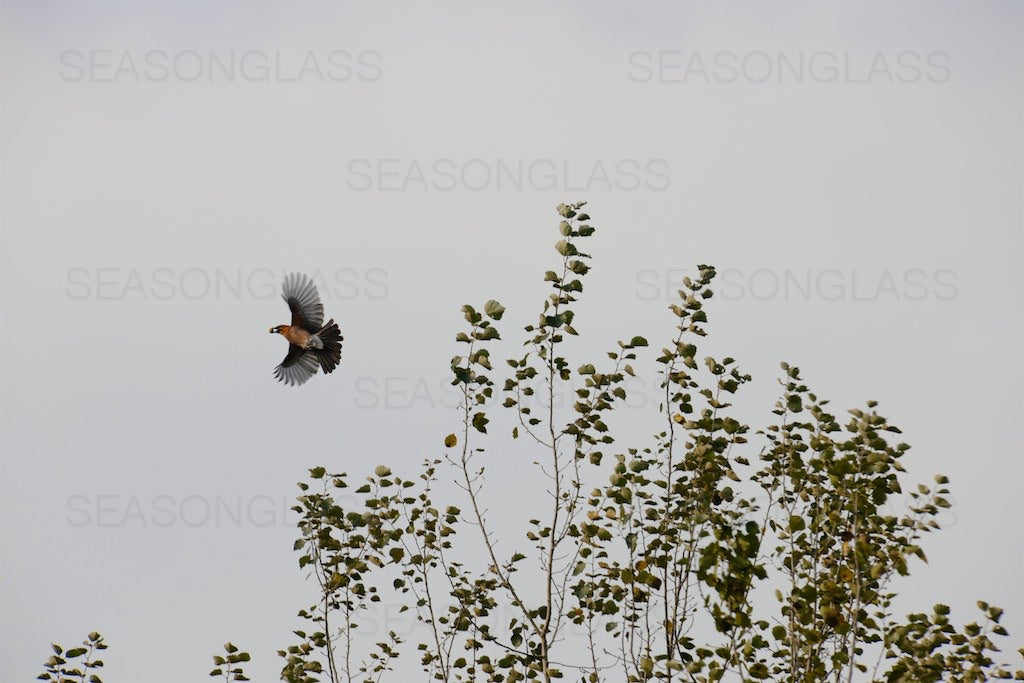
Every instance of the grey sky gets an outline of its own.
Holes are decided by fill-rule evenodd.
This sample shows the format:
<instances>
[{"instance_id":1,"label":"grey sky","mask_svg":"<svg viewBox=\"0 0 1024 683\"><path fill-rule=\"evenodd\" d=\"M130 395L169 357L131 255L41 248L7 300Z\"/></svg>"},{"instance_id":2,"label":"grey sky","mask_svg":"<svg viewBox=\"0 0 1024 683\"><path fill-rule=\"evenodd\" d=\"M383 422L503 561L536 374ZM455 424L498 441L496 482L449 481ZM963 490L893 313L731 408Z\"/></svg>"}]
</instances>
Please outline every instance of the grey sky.
<instances>
[{"instance_id":1,"label":"grey sky","mask_svg":"<svg viewBox=\"0 0 1024 683\"><path fill-rule=\"evenodd\" d=\"M554 252L557 203L587 199L598 231L590 245L595 265L579 315L581 363L635 333L657 342L672 332L667 306L678 278L705 262L718 266L722 281L710 312L714 351L732 354L755 378L738 405L755 427L770 419L779 360L790 360L840 412L872 398L905 432L911 481L949 474L956 504L946 530L925 542L930 559L904 586L903 612L949 601L957 619L972 618L975 598L1002 605L1017 643L1024 632L1022 513L1021 291L1024 8L1015 3L346 3L65 3L28 1L0 3L2 205L0 394L0 667L5 681L37 675L50 641L74 642L95 628L109 639L107 681L147 679L159 683L204 677L214 650L230 638L253 654L255 680L277 680L278 657L312 591L296 567L287 505L307 467L320 464L359 476L380 462L410 473L457 423L445 379L463 304L498 298L509 308L503 326L509 354L517 350L517 329L535 317ZM271 373L286 349L265 330L288 319L276 291L288 270L314 274L346 338L342 366L295 391L275 383ZM520 507L545 502L527 447L500 436L491 439L492 517L514 539ZM652 357L635 402L616 422L637 438L654 430ZM160 642L175 654L155 657Z\"/></svg>"}]
</instances>

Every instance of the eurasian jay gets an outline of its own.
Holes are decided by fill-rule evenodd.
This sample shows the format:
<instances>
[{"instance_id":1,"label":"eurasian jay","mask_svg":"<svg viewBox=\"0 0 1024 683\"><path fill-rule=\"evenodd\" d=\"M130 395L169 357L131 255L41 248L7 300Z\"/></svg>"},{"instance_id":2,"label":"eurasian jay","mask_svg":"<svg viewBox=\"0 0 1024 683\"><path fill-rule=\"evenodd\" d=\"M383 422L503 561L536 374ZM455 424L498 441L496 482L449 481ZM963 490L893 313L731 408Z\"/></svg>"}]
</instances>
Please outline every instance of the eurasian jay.
<instances>
[{"instance_id":1,"label":"eurasian jay","mask_svg":"<svg viewBox=\"0 0 1024 683\"><path fill-rule=\"evenodd\" d=\"M274 376L287 385L301 385L311 378L320 367L326 375L331 373L340 362L342 337L338 325L332 320L323 326L324 310L316 288L312 280L303 274L290 274L285 277L282 294L292 314L291 325L279 325L269 329L270 333L281 334L289 343L288 351L283 361L275 368Z\"/></svg>"}]
</instances>

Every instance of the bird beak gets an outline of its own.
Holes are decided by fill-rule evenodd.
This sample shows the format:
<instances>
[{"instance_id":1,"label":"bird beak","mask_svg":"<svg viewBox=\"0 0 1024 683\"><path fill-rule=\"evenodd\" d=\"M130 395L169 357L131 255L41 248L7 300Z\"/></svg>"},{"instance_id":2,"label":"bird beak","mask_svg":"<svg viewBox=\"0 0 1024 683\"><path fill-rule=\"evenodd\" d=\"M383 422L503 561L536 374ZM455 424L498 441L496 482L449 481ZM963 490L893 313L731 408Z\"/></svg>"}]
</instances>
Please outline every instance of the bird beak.
<instances>
[{"instance_id":1,"label":"bird beak","mask_svg":"<svg viewBox=\"0 0 1024 683\"><path fill-rule=\"evenodd\" d=\"M270 333L275 333L275 329L273 328L271 328L267 331Z\"/></svg>"}]
</instances>

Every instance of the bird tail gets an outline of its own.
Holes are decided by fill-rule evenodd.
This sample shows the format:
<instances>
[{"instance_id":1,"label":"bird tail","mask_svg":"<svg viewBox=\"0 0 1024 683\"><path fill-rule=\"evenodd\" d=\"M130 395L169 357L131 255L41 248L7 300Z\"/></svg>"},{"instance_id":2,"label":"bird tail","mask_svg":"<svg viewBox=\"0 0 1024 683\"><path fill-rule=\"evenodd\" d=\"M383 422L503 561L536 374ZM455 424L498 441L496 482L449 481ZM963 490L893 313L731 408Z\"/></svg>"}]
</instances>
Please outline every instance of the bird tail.
<instances>
[{"instance_id":1,"label":"bird tail","mask_svg":"<svg viewBox=\"0 0 1024 683\"><path fill-rule=\"evenodd\" d=\"M315 334L322 341L323 349L311 349L325 374L331 373L340 362L342 342L343 338L337 325L332 319Z\"/></svg>"}]
</instances>

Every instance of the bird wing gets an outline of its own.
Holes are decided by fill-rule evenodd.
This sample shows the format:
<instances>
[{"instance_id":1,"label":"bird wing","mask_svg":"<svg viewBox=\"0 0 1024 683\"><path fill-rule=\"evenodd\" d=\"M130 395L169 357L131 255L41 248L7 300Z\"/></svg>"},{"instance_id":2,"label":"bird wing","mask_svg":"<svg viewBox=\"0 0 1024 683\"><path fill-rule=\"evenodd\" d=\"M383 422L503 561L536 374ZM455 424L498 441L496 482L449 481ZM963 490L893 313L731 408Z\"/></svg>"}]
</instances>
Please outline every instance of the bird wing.
<instances>
[{"instance_id":1,"label":"bird wing","mask_svg":"<svg viewBox=\"0 0 1024 683\"><path fill-rule=\"evenodd\" d=\"M304 274L293 273L286 276L283 284L282 295L288 305L292 315L291 325L299 327L314 335L323 325L324 310L316 288L312 280Z\"/></svg>"},{"instance_id":2,"label":"bird wing","mask_svg":"<svg viewBox=\"0 0 1024 683\"><path fill-rule=\"evenodd\" d=\"M300 386L318 372L319 362L315 352L305 350L298 346L290 344L288 352L282 362L274 370L275 377L287 385Z\"/></svg>"}]
</instances>

